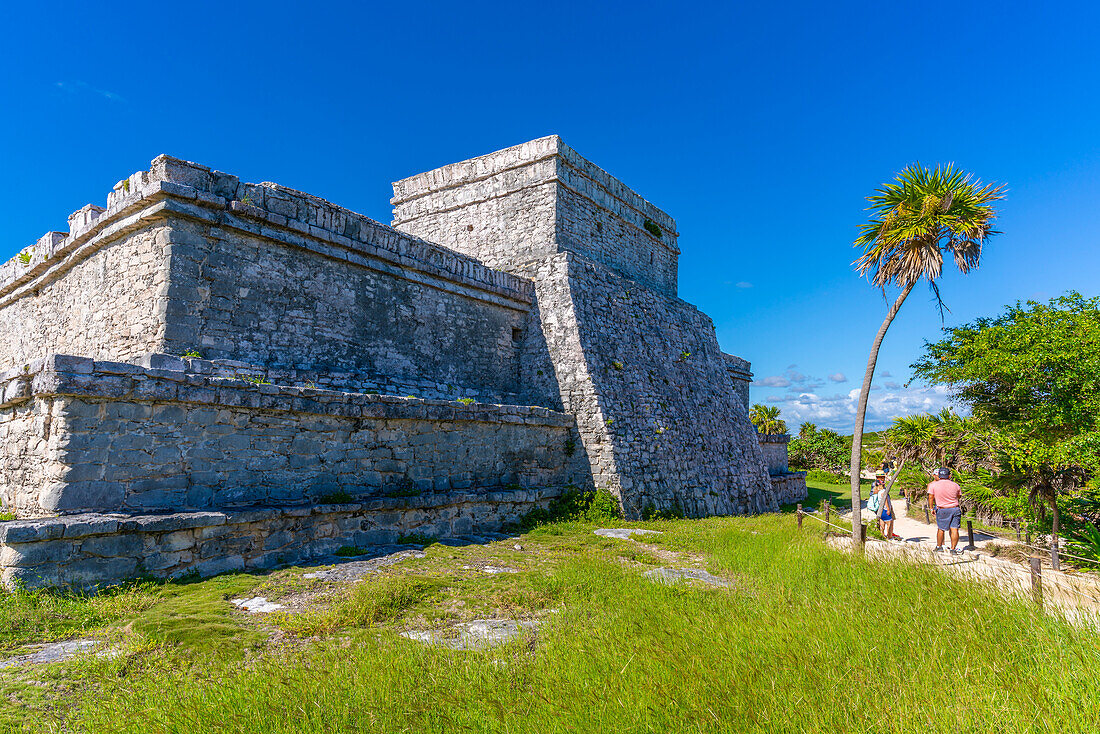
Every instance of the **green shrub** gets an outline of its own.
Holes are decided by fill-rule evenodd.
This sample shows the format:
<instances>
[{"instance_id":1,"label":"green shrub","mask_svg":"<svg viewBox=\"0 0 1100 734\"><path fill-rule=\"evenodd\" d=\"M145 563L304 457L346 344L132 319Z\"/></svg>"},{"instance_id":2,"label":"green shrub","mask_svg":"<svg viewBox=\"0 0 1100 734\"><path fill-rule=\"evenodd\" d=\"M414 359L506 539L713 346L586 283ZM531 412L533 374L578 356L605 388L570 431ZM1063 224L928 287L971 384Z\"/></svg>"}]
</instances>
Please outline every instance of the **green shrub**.
<instances>
[{"instance_id":1,"label":"green shrub","mask_svg":"<svg viewBox=\"0 0 1100 734\"><path fill-rule=\"evenodd\" d=\"M602 487L595 490L583 491L574 488L568 489L558 498L552 501L546 509L536 508L527 513L521 521L521 526L528 529L544 524L555 522L578 522L596 524L621 519L622 513L618 499L607 489Z\"/></svg>"},{"instance_id":2,"label":"green shrub","mask_svg":"<svg viewBox=\"0 0 1100 734\"><path fill-rule=\"evenodd\" d=\"M661 239L662 235L662 231L658 225L649 219L646 219L643 225L644 229L657 239Z\"/></svg>"}]
</instances>

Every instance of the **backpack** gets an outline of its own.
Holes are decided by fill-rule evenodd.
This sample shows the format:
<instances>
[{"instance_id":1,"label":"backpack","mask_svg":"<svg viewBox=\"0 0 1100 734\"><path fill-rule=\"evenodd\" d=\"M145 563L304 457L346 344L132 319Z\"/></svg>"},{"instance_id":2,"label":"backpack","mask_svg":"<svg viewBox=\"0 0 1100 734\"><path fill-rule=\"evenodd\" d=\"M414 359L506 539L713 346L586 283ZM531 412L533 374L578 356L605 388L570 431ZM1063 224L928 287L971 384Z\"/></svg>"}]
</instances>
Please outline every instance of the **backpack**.
<instances>
[{"instance_id":1,"label":"backpack","mask_svg":"<svg viewBox=\"0 0 1100 734\"><path fill-rule=\"evenodd\" d=\"M880 511L882 502L882 495L880 492L871 493L866 507L877 515Z\"/></svg>"}]
</instances>

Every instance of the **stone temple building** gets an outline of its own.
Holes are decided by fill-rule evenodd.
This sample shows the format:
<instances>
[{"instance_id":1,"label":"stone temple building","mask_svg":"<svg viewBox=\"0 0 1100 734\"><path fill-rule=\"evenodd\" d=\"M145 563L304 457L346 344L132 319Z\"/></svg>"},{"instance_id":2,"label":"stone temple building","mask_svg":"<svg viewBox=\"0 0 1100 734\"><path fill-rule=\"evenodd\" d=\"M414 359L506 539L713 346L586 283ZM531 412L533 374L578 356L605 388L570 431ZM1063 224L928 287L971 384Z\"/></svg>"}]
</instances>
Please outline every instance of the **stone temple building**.
<instances>
[{"instance_id":1,"label":"stone temple building","mask_svg":"<svg viewBox=\"0 0 1100 734\"><path fill-rule=\"evenodd\" d=\"M251 184L225 173L163 155L115 186L105 208L89 204L69 217L69 232L50 232L0 268L0 503L18 519L0 524L0 568L5 582L88 586L138 575L171 576L265 567L322 556L339 546L391 542L402 534L459 536L498 529L571 489L608 488L630 518L655 510L698 516L770 511L805 495L804 475L786 470L785 438L758 437L747 417L749 362L721 351L710 318L677 297L678 233L673 219L552 135L395 182L391 227L312 196L271 183Z\"/></svg>"}]
</instances>

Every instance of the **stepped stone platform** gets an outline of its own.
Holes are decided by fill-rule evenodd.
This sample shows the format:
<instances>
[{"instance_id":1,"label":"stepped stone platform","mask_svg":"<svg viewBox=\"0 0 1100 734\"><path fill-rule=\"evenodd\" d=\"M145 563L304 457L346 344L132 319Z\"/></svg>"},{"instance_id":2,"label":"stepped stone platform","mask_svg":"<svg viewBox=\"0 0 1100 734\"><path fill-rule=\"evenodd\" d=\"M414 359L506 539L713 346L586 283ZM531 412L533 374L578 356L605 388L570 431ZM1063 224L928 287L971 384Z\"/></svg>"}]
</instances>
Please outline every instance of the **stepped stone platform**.
<instances>
[{"instance_id":1,"label":"stepped stone platform","mask_svg":"<svg viewBox=\"0 0 1100 734\"><path fill-rule=\"evenodd\" d=\"M712 321L676 295L678 235L674 219L552 136L395 182L392 227L283 185L243 183L235 176L165 155L115 185L104 207L87 205L69 217L69 232L49 232L0 268L0 501L18 520L0 525L0 574L9 583L92 586L135 575L168 576L262 567L323 555L338 546L390 541L402 532L451 535L498 529L571 489L611 491L629 517L672 508L691 516L771 511L806 489L785 467L778 474L747 417L750 364L719 349Z\"/></svg>"}]
</instances>

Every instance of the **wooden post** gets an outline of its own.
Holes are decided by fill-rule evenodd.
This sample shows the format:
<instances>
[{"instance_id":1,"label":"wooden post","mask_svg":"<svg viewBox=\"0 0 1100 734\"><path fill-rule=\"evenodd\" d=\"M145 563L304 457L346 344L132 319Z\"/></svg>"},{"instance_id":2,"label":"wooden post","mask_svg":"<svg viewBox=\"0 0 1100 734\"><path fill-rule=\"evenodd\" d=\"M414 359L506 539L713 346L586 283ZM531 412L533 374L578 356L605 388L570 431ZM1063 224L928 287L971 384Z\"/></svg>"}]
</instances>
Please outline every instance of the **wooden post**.
<instances>
[{"instance_id":1,"label":"wooden post","mask_svg":"<svg viewBox=\"0 0 1100 734\"><path fill-rule=\"evenodd\" d=\"M866 542L867 530L867 525L865 522L861 522L860 527L860 533L861 541L865 546Z\"/></svg>"},{"instance_id":2,"label":"wooden post","mask_svg":"<svg viewBox=\"0 0 1100 734\"><path fill-rule=\"evenodd\" d=\"M1058 553L1058 549L1057 536L1052 536L1051 557L1052 569L1056 571L1060 571L1060 565Z\"/></svg>"},{"instance_id":3,"label":"wooden post","mask_svg":"<svg viewBox=\"0 0 1100 734\"><path fill-rule=\"evenodd\" d=\"M1021 540L1020 527L1020 523L1018 519L1014 522L1015 528L1016 541L1018 542Z\"/></svg>"},{"instance_id":4,"label":"wooden post","mask_svg":"<svg viewBox=\"0 0 1100 734\"><path fill-rule=\"evenodd\" d=\"M931 524L930 514L928 504L927 506L927 502L924 507L925 520L926 524Z\"/></svg>"},{"instance_id":5,"label":"wooden post","mask_svg":"<svg viewBox=\"0 0 1100 734\"><path fill-rule=\"evenodd\" d=\"M831 508L829 501L825 499L824 504L824 519L827 524L830 520ZM826 531L827 533L830 527L826 524Z\"/></svg>"},{"instance_id":6,"label":"wooden post","mask_svg":"<svg viewBox=\"0 0 1100 734\"><path fill-rule=\"evenodd\" d=\"M1025 536L1026 540L1025 541L1026 545L1031 546L1031 535L1030 524L1025 529Z\"/></svg>"},{"instance_id":7,"label":"wooden post","mask_svg":"<svg viewBox=\"0 0 1100 734\"><path fill-rule=\"evenodd\" d=\"M968 519L966 525L967 523L968 543L968 549L974 550L976 547L974 540L974 533L972 525L972 521Z\"/></svg>"},{"instance_id":8,"label":"wooden post","mask_svg":"<svg viewBox=\"0 0 1100 734\"><path fill-rule=\"evenodd\" d=\"M1032 591L1033 597L1036 603L1042 606L1041 559L1037 556L1030 557L1030 568L1032 584Z\"/></svg>"},{"instance_id":9,"label":"wooden post","mask_svg":"<svg viewBox=\"0 0 1100 734\"><path fill-rule=\"evenodd\" d=\"M799 530L801 530L803 525L803 512L801 504L797 504L796 507L797 525Z\"/></svg>"}]
</instances>

